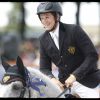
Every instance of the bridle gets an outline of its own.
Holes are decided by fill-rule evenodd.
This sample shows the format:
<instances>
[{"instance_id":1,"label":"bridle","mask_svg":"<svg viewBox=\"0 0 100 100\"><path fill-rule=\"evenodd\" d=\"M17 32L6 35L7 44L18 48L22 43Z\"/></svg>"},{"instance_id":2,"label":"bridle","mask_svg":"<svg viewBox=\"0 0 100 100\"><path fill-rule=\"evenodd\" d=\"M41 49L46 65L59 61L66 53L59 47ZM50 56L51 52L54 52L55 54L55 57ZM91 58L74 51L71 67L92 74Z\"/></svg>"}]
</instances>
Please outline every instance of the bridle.
<instances>
[{"instance_id":1,"label":"bridle","mask_svg":"<svg viewBox=\"0 0 100 100\"><path fill-rule=\"evenodd\" d=\"M26 87L23 87L21 90L21 92L19 98L24 98L25 93L26 91ZM29 98L31 98L31 93L29 88L28 87Z\"/></svg>"},{"instance_id":2,"label":"bridle","mask_svg":"<svg viewBox=\"0 0 100 100\"><path fill-rule=\"evenodd\" d=\"M26 85L26 81L22 79L22 78L17 76L17 73L14 77L13 75L13 78L5 82L3 80L0 82L2 85L6 85L11 83L12 82L19 81L23 83L23 86L21 90L20 94L18 98L24 98L26 90L28 89L28 91L29 97L27 98L31 98L31 92L29 87L27 83Z\"/></svg>"},{"instance_id":3,"label":"bridle","mask_svg":"<svg viewBox=\"0 0 100 100\"><path fill-rule=\"evenodd\" d=\"M8 72L6 73L3 78L1 84L4 84L2 85L6 84L10 84L11 82L20 81L23 83L23 86L20 93L19 98L24 98L26 92L28 89L29 97L27 98L31 98L31 90L29 89L33 88L32 89L37 91L38 93L39 91L40 96L43 96L45 94L41 93L41 92L38 86L46 86L46 83L39 78L37 77L32 77L29 71L25 68L25 76L20 76L22 75L18 73ZM9 77L11 78L8 78Z\"/></svg>"},{"instance_id":4,"label":"bridle","mask_svg":"<svg viewBox=\"0 0 100 100\"><path fill-rule=\"evenodd\" d=\"M28 98L31 98L31 93L28 83L27 85L25 80L24 83L22 81L23 85L23 89L22 87L19 98L24 98L25 93L27 90L28 88L28 94L29 94Z\"/></svg>"},{"instance_id":5,"label":"bridle","mask_svg":"<svg viewBox=\"0 0 100 100\"><path fill-rule=\"evenodd\" d=\"M62 96L68 89L69 88L65 88L65 90L59 94L56 98L58 98Z\"/></svg>"}]
</instances>

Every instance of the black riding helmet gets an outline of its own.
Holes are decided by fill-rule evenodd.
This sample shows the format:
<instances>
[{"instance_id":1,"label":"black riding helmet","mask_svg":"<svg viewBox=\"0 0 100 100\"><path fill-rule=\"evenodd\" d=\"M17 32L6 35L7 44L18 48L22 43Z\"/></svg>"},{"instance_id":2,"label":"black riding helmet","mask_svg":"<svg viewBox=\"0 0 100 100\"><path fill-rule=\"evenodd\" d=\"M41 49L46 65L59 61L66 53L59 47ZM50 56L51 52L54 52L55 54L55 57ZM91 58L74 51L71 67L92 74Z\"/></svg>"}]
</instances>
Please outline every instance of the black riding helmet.
<instances>
[{"instance_id":1,"label":"black riding helmet","mask_svg":"<svg viewBox=\"0 0 100 100\"><path fill-rule=\"evenodd\" d=\"M54 30L57 24L60 20L60 16L62 16L62 10L61 6L59 2L42 2L44 3L40 3L40 4L37 8L37 14L40 20L41 20L40 15L40 14L44 13L48 13L48 12L52 13L53 17L54 15L55 20L55 24L51 30L47 30L50 31ZM59 15L59 20L58 18Z\"/></svg>"},{"instance_id":2,"label":"black riding helmet","mask_svg":"<svg viewBox=\"0 0 100 100\"><path fill-rule=\"evenodd\" d=\"M62 16L62 10L61 6L59 2L43 2L42 4L41 2L37 8L37 15L42 14L40 13L53 12L59 13L60 16Z\"/></svg>"}]
</instances>

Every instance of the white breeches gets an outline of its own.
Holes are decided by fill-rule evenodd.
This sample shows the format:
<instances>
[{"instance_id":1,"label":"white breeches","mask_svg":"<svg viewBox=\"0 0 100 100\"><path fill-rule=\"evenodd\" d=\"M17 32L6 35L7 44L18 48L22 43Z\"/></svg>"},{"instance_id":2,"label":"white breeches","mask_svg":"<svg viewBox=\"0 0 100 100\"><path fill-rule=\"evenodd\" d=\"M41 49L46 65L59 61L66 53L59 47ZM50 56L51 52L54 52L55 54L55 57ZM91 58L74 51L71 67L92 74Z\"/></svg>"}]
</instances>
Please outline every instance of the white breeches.
<instances>
[{"instance_id":1,"label":"white breeches","mask_svg":"<svg viewBox=\"0 0 100 100\"><path fill-rule=\"evenodd\" d=\"M74 93L79 95L81 99L82 98L100 98L100 84L95 88L89 88L83 85L76 81L72 84L74 85L71 87L71 93L74 94Z\"/></svg>"}]
</instances>

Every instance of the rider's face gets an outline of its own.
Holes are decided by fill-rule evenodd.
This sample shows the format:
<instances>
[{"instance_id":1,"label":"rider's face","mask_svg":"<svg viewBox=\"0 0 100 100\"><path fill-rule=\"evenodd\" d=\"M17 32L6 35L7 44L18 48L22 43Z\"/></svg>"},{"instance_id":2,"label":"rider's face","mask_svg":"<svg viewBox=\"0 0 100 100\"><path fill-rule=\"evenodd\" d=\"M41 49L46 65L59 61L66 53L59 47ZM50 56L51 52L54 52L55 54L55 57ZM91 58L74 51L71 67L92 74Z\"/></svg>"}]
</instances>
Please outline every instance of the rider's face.
<instances>
[{"instance_id":1,"label":"rider's face","mask_svg":"<svg viewBox=\"0 0 100 100\"><path fill-rule=\"evenodd\" d=\"M55 24L55 19L53 15L51 14L53 13L42 13L44 14L40 14L40 16L41 22L46 30L51 30Z\"/></svg>"}]
</instances>

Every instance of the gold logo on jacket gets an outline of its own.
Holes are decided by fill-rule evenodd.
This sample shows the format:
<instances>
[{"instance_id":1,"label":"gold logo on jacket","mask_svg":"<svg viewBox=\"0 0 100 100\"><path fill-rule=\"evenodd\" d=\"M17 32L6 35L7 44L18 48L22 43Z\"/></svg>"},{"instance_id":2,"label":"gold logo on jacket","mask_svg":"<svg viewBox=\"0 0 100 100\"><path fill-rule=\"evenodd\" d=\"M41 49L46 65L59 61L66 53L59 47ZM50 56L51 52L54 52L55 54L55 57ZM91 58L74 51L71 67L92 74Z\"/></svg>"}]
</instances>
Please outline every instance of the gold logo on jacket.
<instances>
[{"instance_id":1,"label":"gold logo on jacket","mask_svg":"<svg viewBox=\"0 0 100 100\"><path fill-rule=\"evenodd\" d=\"M74 55L75 53L75 47L71 46L68 48L68 51L69 53Z\"/></svg>"}]
</instances>

